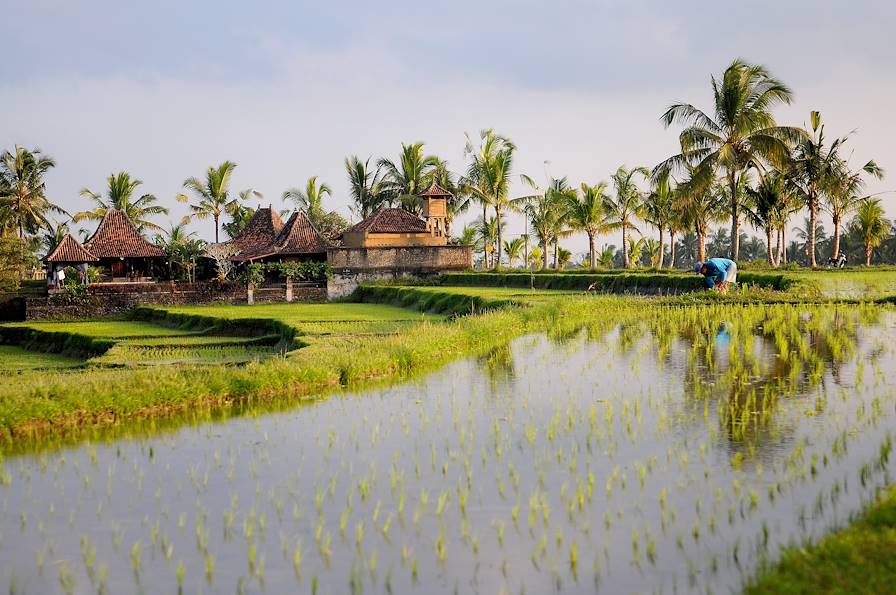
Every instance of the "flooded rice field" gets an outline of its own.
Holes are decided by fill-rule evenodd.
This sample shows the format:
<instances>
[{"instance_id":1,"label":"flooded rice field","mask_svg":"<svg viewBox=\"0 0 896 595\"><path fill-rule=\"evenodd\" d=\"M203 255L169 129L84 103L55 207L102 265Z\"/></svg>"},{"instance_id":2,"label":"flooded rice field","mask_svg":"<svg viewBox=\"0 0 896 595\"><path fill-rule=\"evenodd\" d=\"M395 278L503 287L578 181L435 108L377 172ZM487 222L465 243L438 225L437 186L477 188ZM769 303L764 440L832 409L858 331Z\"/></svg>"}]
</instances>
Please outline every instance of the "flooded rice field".
<instances>
[{"instance_id":1,"label":"flooded rice field","mask_svg":"<svg viewBox=\"0 0 896 595\"><path fill-rule=\"evenodd\" d=\"M0 471L0 587L16 593L233 592L389 593L733 592L782 546L815 537L849 520L888 478L894 410L894 355L889 344L896 320L890 310L853 307L800 307L698 308L690 312L645 313L644 319L620 323L605 320L563 335L529 335L484 356L460 360L431 375L388 388L336 396L285 412L250 414L143 438L116 439L5 458Z\"/></svg>"}]
</instances>

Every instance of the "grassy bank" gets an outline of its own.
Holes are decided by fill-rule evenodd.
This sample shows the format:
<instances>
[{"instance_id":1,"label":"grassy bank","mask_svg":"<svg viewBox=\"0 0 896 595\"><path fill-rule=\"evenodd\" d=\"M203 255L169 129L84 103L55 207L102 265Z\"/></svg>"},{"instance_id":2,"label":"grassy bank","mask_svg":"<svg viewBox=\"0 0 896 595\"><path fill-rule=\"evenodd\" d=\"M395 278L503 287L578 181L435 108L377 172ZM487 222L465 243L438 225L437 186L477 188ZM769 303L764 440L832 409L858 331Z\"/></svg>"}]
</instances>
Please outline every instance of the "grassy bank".
<instances>
[{"instance_id":1,"label":"grassy bank","mask_svg":"<svg viewBox=\"0 0 896 595\"><path fill-rule=\"evenodd\" d=\"M171 415L193 408L209 408L251 398L262 400L280 395L301 398L335 387L346 386L372 378L398 378L421 369L430 369L465 354L482 352L533 328L542 328L556 317L556 308L547 306L537 311L515 309L445 322L434 319L407 325L390 334L359 334L329 335L297 351L237 368L183 365L123 371L112 369L90 369L68 374L54 373L33 374L21 386L0 386L0 431L6 443L74 432L86 427L121 423L126 420ZM249 306L238 310L254 317L259 313ZM174 316L199 316L179 311ZM405 311L404 317L421 317ZM381 319L370 323L383 324Z\"/></svg>"},{"instance_id":2,"label":"grassy bank","mask_svg":"<svg viewBox=\"0 0 896 595\"><path fill-rule=\"evenodd\" d=\"M896 580L896 559L892 556L896 546L896 487L892 487L860 517L844 529L824 537L817 544L786 550L775 565L761 573L745 590L748 595L771 594L824 593L893 593Z\"/></svg>"}]
</instances>

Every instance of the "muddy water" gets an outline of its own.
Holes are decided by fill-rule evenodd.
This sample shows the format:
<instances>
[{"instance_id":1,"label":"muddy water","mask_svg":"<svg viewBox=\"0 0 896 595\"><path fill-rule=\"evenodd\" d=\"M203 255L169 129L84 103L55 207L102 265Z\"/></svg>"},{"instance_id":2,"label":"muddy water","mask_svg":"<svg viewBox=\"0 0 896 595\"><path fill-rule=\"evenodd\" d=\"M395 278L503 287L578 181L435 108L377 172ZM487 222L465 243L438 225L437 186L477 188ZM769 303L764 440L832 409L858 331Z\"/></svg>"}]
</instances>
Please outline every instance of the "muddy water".
<instances>
[{"instance_id":1,"label":"muddy water","mask_svg":"<svg viewBox=\"0 0 896 595\"><path fill-rule=\"evenodd\" d=\"M90 592L126 593L301 592L487 593L735 591L765 557L773 559L782 545L819 536L860 510L893 469L887 446L894 415L893 357L887 340L896 320L886 311L870 321L847 311L831 318L831 334L798 329L802 343L785 346L767 330L781 321L743 319L719 311L702 331L680 327L662 335L645 325L586 330L564 337L528 336L483 357L461 360L421 380L385 389L336 397L292 411L244 416L141 439L124 439L8 458L2 462L0 537L0 587L19 593ZM808 325L818 311L800 316Z\"/></svg>"}]
</instances>

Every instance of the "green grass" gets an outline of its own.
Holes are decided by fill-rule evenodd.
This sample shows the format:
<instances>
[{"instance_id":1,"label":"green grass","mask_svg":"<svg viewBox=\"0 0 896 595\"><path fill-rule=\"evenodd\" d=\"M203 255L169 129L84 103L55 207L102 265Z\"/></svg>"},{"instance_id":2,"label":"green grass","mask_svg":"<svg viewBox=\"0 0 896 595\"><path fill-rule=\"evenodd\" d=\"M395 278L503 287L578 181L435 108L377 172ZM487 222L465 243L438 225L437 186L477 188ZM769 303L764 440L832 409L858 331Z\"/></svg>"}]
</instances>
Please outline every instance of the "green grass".
<instances>
[{"instance_id":1,"label":"green grass","mask_svg":"<svg viewBox=\"0 0 896 595\"><path fill-rule=\"evenodd\" d=\"M295 325L306 322L347 321L418 321L422 319L419 313L402 308L387 305L354 303L340 303L310 304L298 303L294 304L224 305L169 307L163 308L170 312L230 319L251 318L267 318L277 320L287 324Z\"/></svg>"},{"instance_id":2,"label":"green grass","mask_svg":"<svg viewBox=\"0 0 896 595\"><path fill-rule=\"evenodd\" d=\"M182 330L134 320L98 320L96 321L64 322L54 322L32 321L7 325L13 327L25 327L48 332L64 332L96 338L123 339L128 338L188 336L197 334L197 331Z\"/></svg>"},{"instance_id":3,"label":"green grass","mask_svg":"<svg viewBox=\"0 0 896 595\"><path fill-rule=\"evenodd\" d=\"M82 360L71 358L56 354L31 351L16 346L6 345L0 345L0 374L14 373L29 370L33 370L76 367L83 364Z\"/></svg>"},{"instance_id":4,"label":"green grass","mask_svg":"<svg viewBox=\"0 0 896 595\"><path fill-rule=\"evenodd\" d=\"M896 549L896 487L892 487L858 519L843 530L832 533L813 545L787 549L776 564L762 572L744 591L749 595L769 594L864 593L893 593L896 582L896 558L893 554Z\"/></svg>"}]
</instances>

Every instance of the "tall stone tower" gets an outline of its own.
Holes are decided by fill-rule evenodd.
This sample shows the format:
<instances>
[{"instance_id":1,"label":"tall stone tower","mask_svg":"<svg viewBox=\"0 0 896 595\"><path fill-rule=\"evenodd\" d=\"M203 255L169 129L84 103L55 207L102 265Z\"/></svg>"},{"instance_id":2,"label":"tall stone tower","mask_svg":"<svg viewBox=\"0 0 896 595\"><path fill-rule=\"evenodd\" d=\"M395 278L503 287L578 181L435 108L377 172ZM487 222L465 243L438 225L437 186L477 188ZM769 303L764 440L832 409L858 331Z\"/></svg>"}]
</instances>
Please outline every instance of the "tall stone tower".
<instances>
[{"instance_id":1,"label":"tall stone tower","mask_svg":"<svg viewBox=\"0 0 896 595\"><path fill-rule=\"evenodd\" d=\"M423 217L426 222L428 231L435 237L447 237L447 200L453 196L451 193L443 188L434 181L426 190L419 195L422 201L423 211Z\"/></svg>"}]
</instances>

